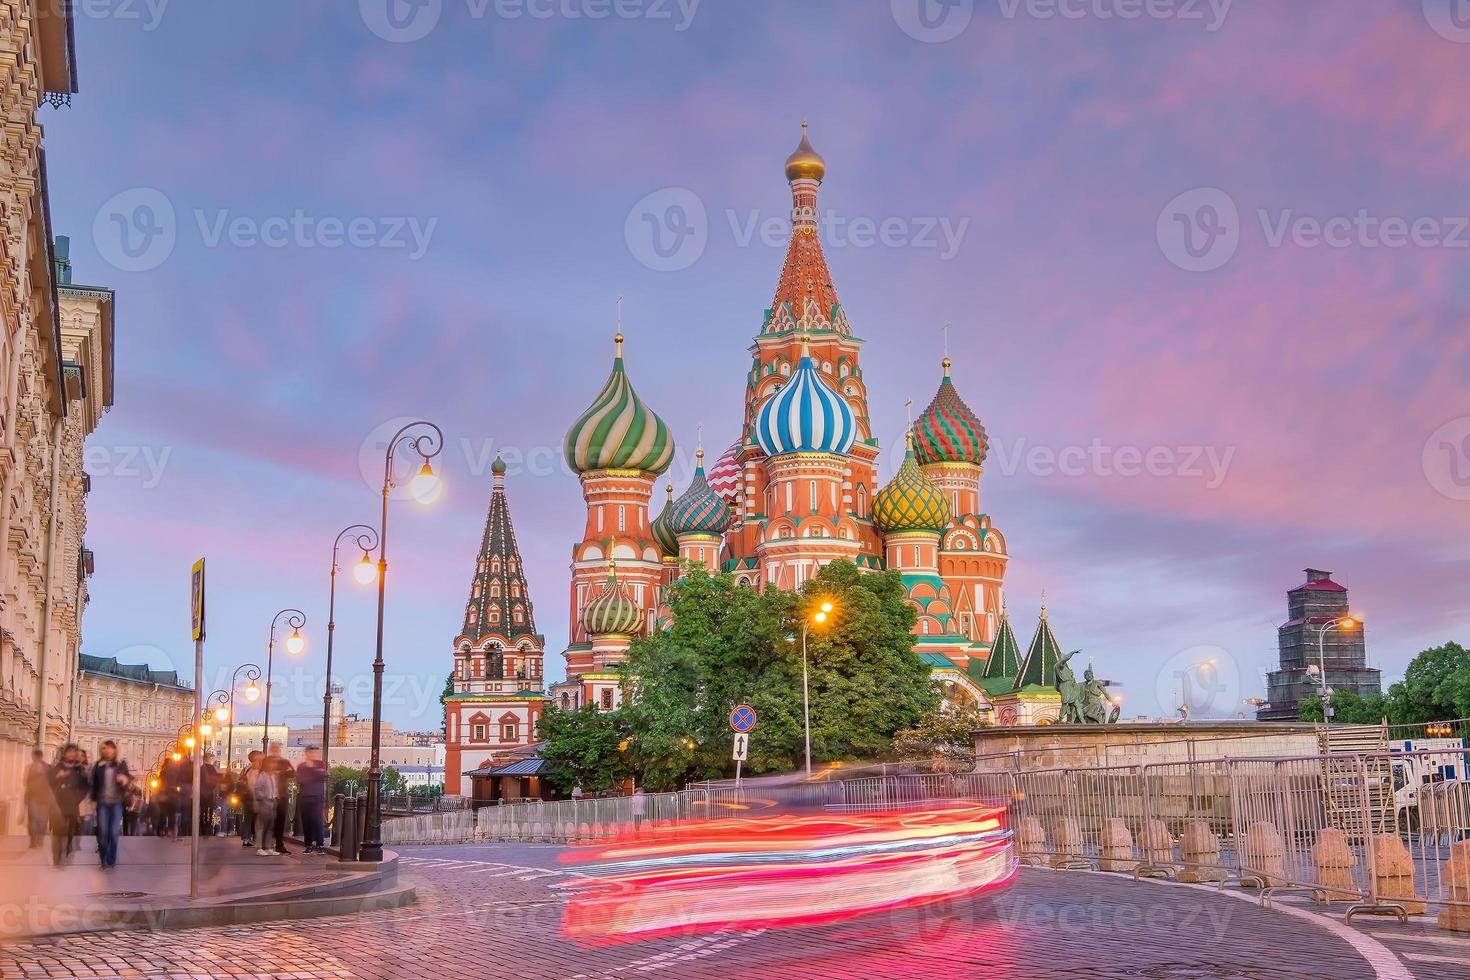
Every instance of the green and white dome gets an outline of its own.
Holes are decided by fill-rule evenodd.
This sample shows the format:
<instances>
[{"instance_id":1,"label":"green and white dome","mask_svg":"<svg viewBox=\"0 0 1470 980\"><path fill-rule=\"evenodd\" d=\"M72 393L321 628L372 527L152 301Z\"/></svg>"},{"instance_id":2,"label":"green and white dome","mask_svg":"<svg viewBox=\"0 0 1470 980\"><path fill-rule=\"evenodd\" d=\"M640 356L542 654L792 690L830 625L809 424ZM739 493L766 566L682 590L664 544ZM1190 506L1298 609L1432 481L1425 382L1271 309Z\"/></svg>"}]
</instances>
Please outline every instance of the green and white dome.
<instances>
[{"instance_id":1,"label":"green and white dome","mask_svg":"<svg viewBox=\"0 0 1470 980\"><path fill-rule=\"evenodd\" d=\"M625 372L622 355L623 335L616 335L616 353L612 372L592 405L580 416L567 433L564 448L566 461L578 473L609 469L639 470L657 475L667 469L673 459L674 443L669 427L636 394Z\"/></svg>"}]
</instances>

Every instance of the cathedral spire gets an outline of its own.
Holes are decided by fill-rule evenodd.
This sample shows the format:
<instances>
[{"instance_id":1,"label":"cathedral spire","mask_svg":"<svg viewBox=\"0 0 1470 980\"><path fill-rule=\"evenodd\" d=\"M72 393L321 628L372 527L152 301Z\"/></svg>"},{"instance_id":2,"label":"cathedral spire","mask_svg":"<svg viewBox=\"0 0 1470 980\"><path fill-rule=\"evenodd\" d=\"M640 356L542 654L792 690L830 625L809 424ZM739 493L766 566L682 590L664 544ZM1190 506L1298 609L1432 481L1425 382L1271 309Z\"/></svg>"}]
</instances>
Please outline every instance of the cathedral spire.
<instances>
[{"instance_id":1,"label":"cathedral spire","mask_svg":"<svg viewBox=\"0 0 1470 980\"><path fill-rule=\"evenodd\" d=\"M796 330L835 333L850 337L851 331L839 303L818 235L818 191L826 172L825 162L812 146L804 120L801 143L786 161L785 172L793 194L791 241L784 262L777 290L763 328L763 334L789 333Z\"/></svg>"},{"instance_id":2,"label":"cathedral spire","mask_svg":"<svg viewBox=\"0 0 1470 980\"><path fill-rule=\"evenodd\" d=\"M509 511L505 488L506 463L499 456L492 465L493 487L489 509L467 604L462 635L477 645L484 638L493 635L507 640L511 646L519 637L536 635L533 606Z\"/></svg>"}]
</instances>

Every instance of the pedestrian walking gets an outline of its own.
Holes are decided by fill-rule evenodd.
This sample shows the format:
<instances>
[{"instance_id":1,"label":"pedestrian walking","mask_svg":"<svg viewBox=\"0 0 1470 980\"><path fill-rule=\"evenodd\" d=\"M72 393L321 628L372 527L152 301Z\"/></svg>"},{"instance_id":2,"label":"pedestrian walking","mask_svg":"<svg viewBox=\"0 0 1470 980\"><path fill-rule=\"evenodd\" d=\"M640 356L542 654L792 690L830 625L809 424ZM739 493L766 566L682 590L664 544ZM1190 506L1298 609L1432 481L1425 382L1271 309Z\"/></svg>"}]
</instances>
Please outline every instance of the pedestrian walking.
<instances>
[{"instance_id":1,"label":"pedestrian walking","mask_svg":"<svg viewBox=\"0 0 1470 980\"><path fill-rule=\"evenodd\" d=\"M212 755L206 753L203 758L200 771L201 790L200 803L201 808L198 831L202 835L213 836L215 832L215 825L220 777Z\"/></svg>"},{"instance_id":2,"label":"pedestrian walking","mask_svg":"<svg viewBox=\"0 0 1470 980\"><path fill-rule=\"evenodd\" d=\"M92 768L89 784L89 795L96 808L96 829L100 865L105 870L116 866L119 838L122 828L126 786L131 778L127 763L119 758L116 743L110 739L101 744L98 760Z\"/></svg>"},{"instance_id":3,"label":"pedestrian walking","mask_svg":"<svg viewBox=\"0 0 1470 980\"><path fill-rule=\"evenodd\" d=\"M305 759L296 769L296 778L298 789L298 805L301 809L306 853L325 853L325 812L328 772L320 757L320 748L312 744L305 749Z\"/></svg>"},{"instance_id":4,"label":"pedestrian walking","mask_svg":"<svg viewBox=\"0 0 1470 980\"><path fill-rule=\"evenodd\" d=\"M246 779L252 765L248 764L234 778L234 793L238 801L239 811L237 821L242 847L248 848L255 847L255 811L252 791ZM259 753L253 752L249 754L252 761Z\"/></svg>"},{"instance_id":5,"label":"pedestrian walking","mask_svg":"<svg viewBox=\"0 0 1470 980\"><path fill-rule=\"evenodd\" d=\"M184 841L194 833L193 806L193 789L194 775L192 754L182 756L180 761L174 764L172 795L175 806L174 819L175 841Z\"/></svg>"},{"instance_id":6,"label":"pedestrian walking","mask_svg":"<svg viewBox=\"0 0 1470 980\"><path fill-rule=\"evenodd\" d=\"M143 793L139 785L139 780L130 776L124 791L123 804L124 802L122 830L123 836L136 836L142 832Z\"/></svg>"},{"instance_id":7,"label":"pedestrian walking","mask_svg":"<svg viewBox=\"0 0 1470 980\"><path fill-rule=\"evenodd\" d=\"M646 797L642 786L636 788L631 800L632 814L635 828L641 827L645 817Z\"/></svg>"},{"instance_id":8,"label":"pedestrian walking","mask_svg":"<svg viewBox=\"0 0 1470 980\"><path fill-rule=\"evenodd\" d=\"M255 835L258 855L264 856L278 853L277 849L266 846L273 843L273 836L275 832L278 784L276 777L266 770L266 757L258 751L252 751L249 755L251 766L246 772L246 781L252 797L255 817Z\"/></svg>"},{"instance_id":9,"label":"pedestrian walking","mask_svg":"<svg viewBox=\"0 0 1470 980\"><path fill-rule=\"evenodd\" d=\"M38 749L32 752L32 759L25 776L24 799L30 848L34 849L42 846L55 802L51 784L52 768L45 761L43 752Z\"/></svg>"},{"instance_id":10,"label":"pedestrian walking","mask_svg":"<svg viewBox=\"0 0 1470 980\"><path fill-rule=\"evenodd\" d=\"M52 850L53 864L59 866L65 863L75 849L80 830L82 802L89 797L89 777L83 766L81 750L74 744L69 743L62 747L52 773L51 785L55 803L51 813Z\"/></svg>"},{"instance_id":11,"label":"pedestrian walking","mask_svg":"<svg viewBox=\"0 0 1470 980\"><path fill-rule=\"evenodd\" d=\"M273 830L276 853L288 854L285 841L290 784L295 775L294 767L282 754L282 745L278 742L271 742L264 769L277 780L277 791Z\"/></svg>"}]
</instances>

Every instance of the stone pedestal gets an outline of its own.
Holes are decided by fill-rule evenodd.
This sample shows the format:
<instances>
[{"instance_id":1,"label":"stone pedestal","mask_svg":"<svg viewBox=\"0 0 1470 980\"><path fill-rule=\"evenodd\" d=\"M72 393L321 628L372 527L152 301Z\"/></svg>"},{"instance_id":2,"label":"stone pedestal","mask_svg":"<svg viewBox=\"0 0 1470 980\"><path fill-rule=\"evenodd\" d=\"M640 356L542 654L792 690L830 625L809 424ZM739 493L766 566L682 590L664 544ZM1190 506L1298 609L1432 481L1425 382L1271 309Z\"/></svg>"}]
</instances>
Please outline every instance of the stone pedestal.
<instances>
[{"instance_id":1,"label":"stone pedestal","mask_svg":"<svg viewBox=\"0 0 1470 980\"><path fill-rule=\"evenodd\" d=\"M1353 878L1353 870L1357 865L1357 861L1350 848L1345 834L1341 829L1327 828L1319 832L1318 838L1312 849L1317 884L1324 890L1328 901L1345 901L1358 899L1361 894Z\"/></svg>"},{"instance_id":2,"label":"stone pedestal","mask_svg":"<svg viewBox=\"0 0 1470 980\"><path fill-rule=\"evenodd\" d=\"M1148 863L1159 865L1173 865L1175 862L1173 849L1175 841L1166 824L1159 819L1151 819L1146 823L1141 836L1141 846L1143 855Z\"/></svg>"},{"instance_id":3,"label":"stone pedestal","mask_svg":"<svg viewBox=\"0 0 1470 980\"><path fill-rule=\"evenodd\" d=\"M1220 866L1220 839L1203 820L1192 822L1185 827L1180 839L1180 855L1182 864L1195 866L1181 868L1177 876L1179 881L1189 883L1223 882L1228 876L1224 868Z\"/></svg>"},{"instance_id":4,"label":"stone pedestal","mask_svg":"<svg viewBox=\"0 0 1470 980\"><path fill-rule=\"evenodd\" d=\"M1285 849L1283 838L1274 825L1263 820L1248 825L1242 844L1241 873L1244 887L1270 887L1286 884Z\"/></svg>"},{"instance_id":5,"label":"stone pedestal","mask_svg":"<svg viewBox=\"0 0 1470 980\"><path fill-rule=\"evenodd\" d=\"M1140 864L1135 858L1133 835L1122 818L1108 818L1104 825L1100 839L1100 853L1099 870L1130 873Z\"/></svg>"},{"instance_id":6,"label":"stone pedestal","mask_svg":"<svg viewBox=\"0 0 1470 980\"><path fill-rule=\"evenodd\" d=\"M1413 861L1403 841L1395 834L1380 834L1372 839L1376 888L1379 899L1401 903L1409 914L1424 914L1427 910L1426 904L1416 900L1413 877Z\"/></svg>"},{"instance_id":7,"label":"stone pedestal","mask_svg":"<svg viewBox=\"0 0 1470 980\"><path fill-rule=\"evenodd\" d=\"M1060 818L1054 823L1053 832L1054 853L1050 862L1053 867L1059 867L1085 860L1084 851L1084 844L1080 828L1076 820L1071 818Z\"/></svg>"},{"instance_id":8,"label":"stone pedestal","mask_svg":"<svg viewBox=\"0 0 1470 980\"><path fill-rule=\"evenodd\" d=\"M1470 840L1463 840L1452 845L1450 858L1445 867L1444 880L1451 901L1465 904L1445 907L1438 917L1438 924L1442 929L1470 933Z\"/></svg>"},{"instance_id":9,"label":"stone pedestal","mask_svg":"<svg viewBox=\"0 0 1470 980\"><path fill-rule=\"evenodd\" d=\"M1017 838L1021 863L1031 865L1038 865L1047 863L1048 843L1044 827L1039 819L1031 816L1021 818L1018 829Z\"/></svg>"}]
</instances>

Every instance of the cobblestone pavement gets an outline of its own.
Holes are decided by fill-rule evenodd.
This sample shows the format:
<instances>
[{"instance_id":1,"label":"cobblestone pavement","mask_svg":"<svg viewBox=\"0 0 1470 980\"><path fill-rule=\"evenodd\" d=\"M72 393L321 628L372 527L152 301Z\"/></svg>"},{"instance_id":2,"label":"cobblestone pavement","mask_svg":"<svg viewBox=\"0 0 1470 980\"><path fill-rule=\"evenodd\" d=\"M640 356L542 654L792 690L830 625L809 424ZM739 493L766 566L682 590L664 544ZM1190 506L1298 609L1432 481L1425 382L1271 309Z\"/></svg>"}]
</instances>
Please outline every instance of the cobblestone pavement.
<instances>
[{"instance_id":1,"label":"cobblestone pavement","mask_svg":"<svg viewBox=\"0 0 1470 980\"><path fill-rule=\"evenodd\" d=\"M558 926L570 873L558 867L556 846L482 845L403 848L403 875L419 887L420 902L403 909L286 923L161 933L109 933L0 947L0 977L180 977L543 978L586 980L640 976L750 980L804 978L1155 978L1159 980L1278 980L1282 978L1470 978L1470 940L1370 920L1351 930L1301 904L1266 910L1234 894L1173 884L1137 883L1123 876L1026 869L1007 891L941 911L906 912L811 929L747 931L583 949L559 937Z\"/></svg>"}]
</instances>

